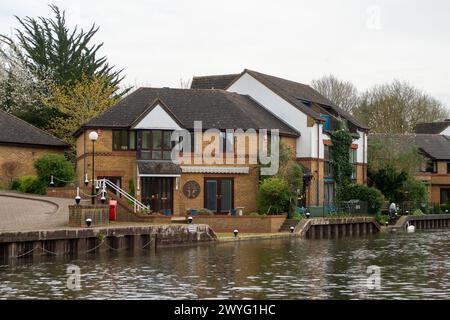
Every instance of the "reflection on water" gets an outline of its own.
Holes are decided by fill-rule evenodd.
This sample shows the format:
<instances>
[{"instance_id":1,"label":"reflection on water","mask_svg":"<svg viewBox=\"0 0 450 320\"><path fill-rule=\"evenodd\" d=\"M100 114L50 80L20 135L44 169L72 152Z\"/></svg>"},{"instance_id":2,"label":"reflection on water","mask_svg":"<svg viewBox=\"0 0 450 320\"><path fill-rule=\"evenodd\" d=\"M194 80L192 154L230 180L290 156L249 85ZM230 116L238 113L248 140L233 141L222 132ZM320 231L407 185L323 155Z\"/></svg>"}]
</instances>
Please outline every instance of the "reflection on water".
<instances>
[{"instance_id":1,"label":"reflection on water","mask_svg":"<svg viewBox=\"0 0 450 320\"><path fill-rule=\"evenodd\" d=\"M423 298L437 299L450 298L450 231L418 232L411 234L401 232L377 235L366 238L354 238L335 240L317 240L283 239L249 241L192 247L164 248L137 257L124 253L102 258L89 258L85 260L71 260L54 259L36 263L22 263L10 266L0 266L0 298L33 298L68 299L81 298L94 299L117 298L140 299L190 299L207 298L230 299L388 299ZM67 265L75 264L81 267L81 288L78 292L67 289ZM381 266L381 289L369 290L366 285L367 269L371 265Z\"/></svg>"}]
</instances>

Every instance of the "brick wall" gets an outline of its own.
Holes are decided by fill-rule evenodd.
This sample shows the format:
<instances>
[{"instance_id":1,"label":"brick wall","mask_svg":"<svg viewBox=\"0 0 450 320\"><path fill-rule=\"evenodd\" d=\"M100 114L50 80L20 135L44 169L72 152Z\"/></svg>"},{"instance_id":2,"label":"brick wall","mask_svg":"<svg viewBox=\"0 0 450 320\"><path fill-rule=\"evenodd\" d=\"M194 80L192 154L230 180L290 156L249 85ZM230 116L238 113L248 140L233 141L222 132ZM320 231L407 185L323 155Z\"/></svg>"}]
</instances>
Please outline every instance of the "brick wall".
<instances>
[{"instance_id":1,"label":"brick wall","mask_svg":"<svg viewBox=\"0 0 450 320\"><path fill-rule=\"evenodd\" d=\"M27 147L12 146L0 145L0 187L5 188L9 187L9 182L1 168L2 164L6 162L13 161L19 163L19 167L15 178L28 175L36 175L36 172L33 166L34 161L47 154L64 154L63 149L51 148Z\"/></svg>"},{"instance_id":2,"label":"brick wall","mask_svg":"<svg viewBox=\"0 0 450 320\"><path fill-rule=\"evenodd\" d=\"M240 233L275 233L279 231L286 218L286 215L264 216L215 216L199 215L193 217L193 224L207 224L216 232L226 232L231 234L236 229L238 229Z\"/></svg>"}]
</instances>

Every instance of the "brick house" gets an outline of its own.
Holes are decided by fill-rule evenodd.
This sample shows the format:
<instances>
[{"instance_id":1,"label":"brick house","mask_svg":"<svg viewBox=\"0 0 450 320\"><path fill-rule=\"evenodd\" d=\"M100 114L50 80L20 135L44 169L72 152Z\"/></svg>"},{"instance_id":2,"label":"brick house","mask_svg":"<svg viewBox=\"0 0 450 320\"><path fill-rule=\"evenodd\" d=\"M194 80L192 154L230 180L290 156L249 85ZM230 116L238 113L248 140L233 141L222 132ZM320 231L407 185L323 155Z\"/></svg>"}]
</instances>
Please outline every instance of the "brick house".
<instances>
[{"instance_id":1,"label":"brick house","mask_svg":"<svg viewBox=\"0 0 450 320\"><path fill-rule=\"evenodd\" d=\"M330 156L332 148L330 140L330 133L335 129L338 122L345 125L352 135L354 140L350 151L350 159L354 165L353 180L358 183L367 183L367 140L368 128L356 120L353 116L307 85L246 69L239 74L194 77L191 88L214 88L249 95L265 108L298 131L301 135L295 140L296 159L310 172L312 180L307 187L304 201L306 206L333 205L335 190L335 185L330 163Z\"/></svg>"},{"instance_id":2,"label":"brick house","mask_svg":"<svg viewBox=\"0 0 450 320\"><path fill-rule=\"evenodd\" d=\"M446 131L442 123L437 123L438 129L432 124L421 124L417 127L416 132L439 132L437 133L398 134L394 135L374 134L369 136L369 141L376 140L383 142L386 138L390 140L388 143L394 142L397 147L416 145L423 157L423 161L417 169L415 173L415 177L426 184L428 193L428 202L436 204L443 204L450 203L450 137L440 133Z\"/></svg>"},{"instance_id":3,"label":"brick house","mask_svg":"<svg viewBox=\"0 0 450 320\"><path fill-rule=\"evenodd\" d=\"M10 114L0 110L0 187L5 188L9 187L11 179L23 176L36 174L33 164L35 160L46 154L63 154L68 145L55 137Z\"/></svg>"},{"instance_id":4,"label":"brick house","mask_svg":"<svg viewBox=\"0 0 450 320\"><path fill-rule=\"evenodd\" d=\"M91 143L88 138L89 131L95 130L100 134L95 146L95 170L97 178L106 177L129 192L130 183L134 185L137 197L156 211L169 210L176 215L182 215L189 209L207 208L215 212L226 213L232 208L243 207L246 214L257 210L256 200L260 171L258 164L203 164L178 165L170 162L170 133L175 130L185 129L192 133L195 121L202 121L203 129L215 128L221 131L224 146L238 138L226 134L225 129L278 129L281 141L291 146L299 163L304 167L306 184L303 200L306 206L332 204L334 195L334 182L331 171L330 158L331 145L329 135L339 121L347 125L354 138L354 143L349 151L354 168L354 180L363 184L366 180L366 157L367 128L357 122L352 116L329 101L309 86L247 70L239 74L216 76L194 77L191 89L140 88L106 111L82 126L75 132L77 152L76 171L80 181L91 169ZM254 151L249 145L245 156L248 161Z\"/></svg>"},{"instance_id":5,"label":"brick house","mask_svg":"<svg viewBox=\"0 0 450 320\"><path fill-rule=\"evenodd\" d=\"M224 145L238 138L225 133L225 129L278 129L281 141L294 146L299 133L265 109L250 97L219 90L171 89L140 88L100 115L85 124L75 132L77 153L76 164L77 178L82 181L87 172L90 179L92 146L88 136L93 129L100 135L95 145L95 178L107 178L125 190L130 191L130 184L134 185L136 197L155 211L168 210L175 215L183 215L189 209L207 208L218 213L228 213L232 208L242 207L245 214L256 211L256 197L259 179L259 166L248 161L252 151L249 144L243 164L204 164L208 159L200 163L176 164L171 161L172 144L170 140L172 131L183 129L191 133L194 129L194 121L201 121L204 129L214 128L220 130ZM183 152L184 157L193 157L193 153ZM208 146L203 142L203 149Z\"/></svg>"}]
</instances>

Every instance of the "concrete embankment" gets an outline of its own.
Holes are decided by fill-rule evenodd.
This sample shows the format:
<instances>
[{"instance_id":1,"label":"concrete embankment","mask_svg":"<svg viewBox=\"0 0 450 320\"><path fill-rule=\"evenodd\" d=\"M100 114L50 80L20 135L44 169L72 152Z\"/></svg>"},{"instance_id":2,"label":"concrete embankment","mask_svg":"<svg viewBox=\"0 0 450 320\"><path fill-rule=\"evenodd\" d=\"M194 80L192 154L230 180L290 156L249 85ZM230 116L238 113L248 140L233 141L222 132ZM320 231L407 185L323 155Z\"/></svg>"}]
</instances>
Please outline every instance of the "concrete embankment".
<instances>
[{"instance_id":1,"label":"concrete embankment","mask_svg":"<svg viewBox=\"0 0 450 320\"><path fill-rule=\"evenodd\" d=\"M450 227L450 214L425 214L427 215L411 216L401 216L393 227L393 228L400 229L406 228L407 224L414 225L418 229L424 230L425 229L439 229L446 228Z\"/></svg>"},{"instance_id":2,"label":"concrete embankment","mask_svg":"<svg viewBox=\"0 0 450 320\"><path fill-rule=\"evenodd\" d=\"M380 227L374 218L368 217L346 217L342 218L326 218L302 219L293 232L297 233L300 237L309 238L335 238L347 236L357 236L376 233L380 231Z\"/></svg>"},{"instance_id":3,"label":"concrete embankment","mask_svg":"<svg viewBox=\"0 0 450 320\"><path fill-rule=\"evenodd\" d=\"M194 244L202 242L215 241L217 238L214 232L209 226L199 224L187 225L176 224L172 225L130 226L93 228L74 228L39 231L5 232L0 233L0 261L6 262L13 259L46 255L50 256L69 255L77 257L86 254L96 254L125 249L129 251L137 252L143 250L149 250L158 246Z\"/></svg>"}]
</instances>

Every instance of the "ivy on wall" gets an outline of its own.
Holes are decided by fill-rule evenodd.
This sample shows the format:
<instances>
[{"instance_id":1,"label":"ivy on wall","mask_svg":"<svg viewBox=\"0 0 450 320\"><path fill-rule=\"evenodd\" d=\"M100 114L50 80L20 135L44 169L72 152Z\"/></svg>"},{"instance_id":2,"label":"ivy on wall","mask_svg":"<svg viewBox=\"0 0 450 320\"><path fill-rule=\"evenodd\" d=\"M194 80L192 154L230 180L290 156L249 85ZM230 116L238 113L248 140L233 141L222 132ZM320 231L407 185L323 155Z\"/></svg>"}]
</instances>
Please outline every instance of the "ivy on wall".
<instances>
[{"instance_id":1,"label":"ivy on wall","mask_svg":"<svg viewBox=\"0 0 450 320\"><path fill-rule=\"evenodd\" d=\"M350 134L347 130L343 129L339 129L334 131L331 135L332 148L331 155L332 165L333 169L334 177L336 184L337 198L340 199L340 190L347 185L351 183L352 169L352 165L350 162L350 155L349 151L352 143L352 138Z\"/></svg>"}]
</instances>

